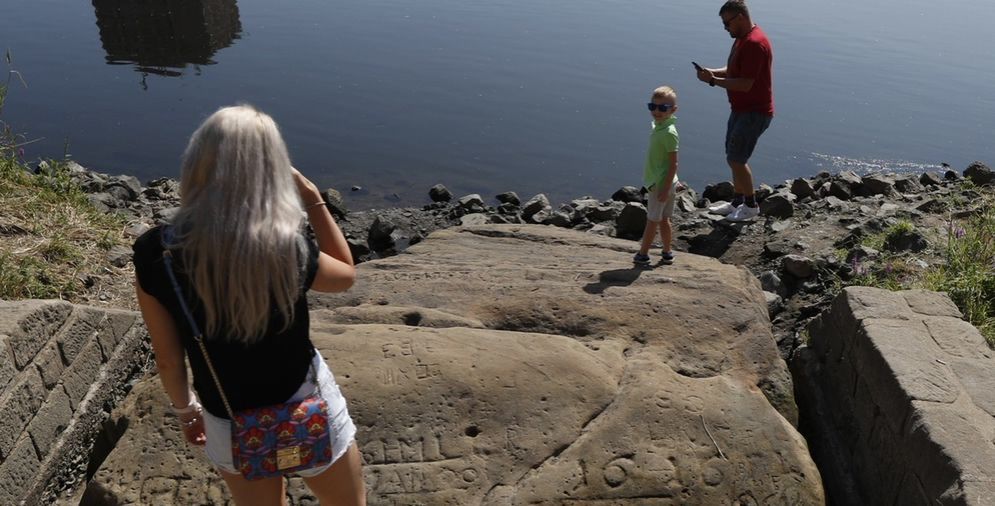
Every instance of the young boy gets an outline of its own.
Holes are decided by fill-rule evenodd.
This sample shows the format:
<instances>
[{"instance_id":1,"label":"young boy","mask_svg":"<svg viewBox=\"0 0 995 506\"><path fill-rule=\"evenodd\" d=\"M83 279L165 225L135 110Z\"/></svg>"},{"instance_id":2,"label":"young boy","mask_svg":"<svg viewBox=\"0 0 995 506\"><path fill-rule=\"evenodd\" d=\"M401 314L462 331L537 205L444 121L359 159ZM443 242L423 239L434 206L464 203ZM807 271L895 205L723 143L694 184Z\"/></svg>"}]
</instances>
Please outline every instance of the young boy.
<instances>
[{"instance_id":1,"label":"young boy","mask_svg":"<svg viewBox=\"0 0 995 506\"><path fill-rule=\"evenodd\" d=\"M661 263L668 264L673 263L673 254L671 250L672 234L671 217L673 213L677 181L679 137L676 127L674 114L677 110L675 90L668 86L661 86L653 91L648 108L653 118L653 123L644 171L644 185L650 191L647 195L647 221L642 238L640 250L633 258L634 264L645 265L650 262L648 252L655 238L657 227L659 229L663 245L662 250Z\"/></svg>"}]
</instances>

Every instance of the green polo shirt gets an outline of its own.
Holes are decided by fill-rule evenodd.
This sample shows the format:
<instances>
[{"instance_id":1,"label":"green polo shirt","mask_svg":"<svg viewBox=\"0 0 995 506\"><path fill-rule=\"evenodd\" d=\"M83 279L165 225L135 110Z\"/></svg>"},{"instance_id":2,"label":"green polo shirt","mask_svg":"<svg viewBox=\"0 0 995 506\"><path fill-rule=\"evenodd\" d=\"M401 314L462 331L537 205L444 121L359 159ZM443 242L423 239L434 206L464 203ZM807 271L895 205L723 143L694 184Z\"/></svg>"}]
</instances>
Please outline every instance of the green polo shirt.
<instances>
[{"instance_id":1,"label":"green polo shirt","mask_svg":"<svg viewBox=\"0 0 995 506\"><path fill-rule=\"evenodd\" d=\"M663 183L669 170L671 170L669 153L679 151L679 138L676 126L676 117L672 116L659 123L653 123L653 128L650 135L649 144L644 172L644 187L649 188ZM678 179L676 173L674 179L675 184Z\"/></svg>"}]
</instances>

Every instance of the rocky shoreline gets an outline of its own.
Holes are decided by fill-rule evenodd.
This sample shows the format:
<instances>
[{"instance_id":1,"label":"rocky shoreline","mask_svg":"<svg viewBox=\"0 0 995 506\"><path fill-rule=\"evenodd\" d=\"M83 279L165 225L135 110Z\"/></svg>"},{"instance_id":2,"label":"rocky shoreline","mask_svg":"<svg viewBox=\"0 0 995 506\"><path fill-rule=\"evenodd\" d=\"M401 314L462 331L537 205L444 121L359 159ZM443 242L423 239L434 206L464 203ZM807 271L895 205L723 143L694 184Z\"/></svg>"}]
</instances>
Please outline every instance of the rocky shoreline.
<instances>
[{"instance_id":1,"label":"rocky shoreline","mask_svg":"<svg viewBox=\"0 0 995 506\"><path fill-rule=\"evenodd\" d=\"M734 223L707 212L709 204L732 198L731 182L708 185L700 194L685 186L678 191L675 209L674 250L713 257L729 263L745 266L759 278L768 299L774 334L783 358L788 360L802 341L805 323L826 308L834 295L854 278L883 269L894 269L898 258L911 275L943 260L940 249L952 221L980 211L979 198L992 194L995 173L984 162L974 162L960 172L951 169L942 174L875 173L862 175L849 171L790 180L776 186L760 185L757 194L763 214L753 222ZM493 206L479 194L456 197L440 183L427 191L432 202L420 208L395 208L349 211L340 192L332 188L322 192L346 236L357 262L397 255L435 230L462 225L499 224L541 224L638 241L646 220L644 195L637 187L621 187L606 200L586 195L554 208L543 193L522 201L514 191L497 194ZM125 235L135 238L149 228L172 217L179 204L179 183L169 178L154 179L143 186L134 176L112 176L91 171L71 161L68 170L99 210L122 213L129 222ZM901 237L877 250L864 244L870 236L880 235L900 222L910 225ZM114 265L126 264L131 252L125 248L116 248L110 252ZM619 263L624 266L630 259L620 255Z\"/></svg>"},{"instance_id":2,"label":"rocky shoreline","mask_svg":"<svg viewBox=\"0 0 995 506\"><path fill-rule=\"evenodd\" d=\"M740 356L747 368L757 367L755 351L766 346L761 374L738 380L755 388L788 424L798 427L799 416L786 364L805 364L812 318L823 315L844 285L859 284L883 272L914 276L943 262L948 238L956 235L960 220L986 210L992 201L995 173L978 161L960 173L884 174L824 173L759 188L763 216L750 223L734 223L706 211L709 204L732 197L728 182L707 186L701 194L683 187L676 198L675 231L676 266L633 267L630 256L645 222L644 197L636 187L620 188L608 201L584 196L554 209L542 194L523 202L511 191L494 197L499 204L490 207L479 194L455 198L440 184L427 192L433 203L420 207L349 212L334 188L324 192L359 261L385 258L364 266L364 283L348 293L314 298L311 306L332 326L395 325L407 332L412 328L456 327L565 336L584 344L588 351L613 350L625 361L652 349L670 372L695 383L728 371L729 349L754 346ZM69 162L70 175L99 210L124 216L125 242L173 216L179 203L177 181L159 178L144 186L134 177L104 175ZM114 285L120 296L100 301L107 307L131 302L130 248L123 244L107 252L112 267L101 283ZM491 303L476 307L468 293L502 294ZM397 464L386 462L374 472L373 483L389 483L382 474ZM828 439L841 429L816 429L805 437ZM376 441L378 418L368 420L366 440ZM588 279L580 297L568 295L581 278ZM640 325L625 308L642 308ZM125 482L108 477L103 485L114 488ZM795 384L805 384L805 375L795 370ZM358 412L376 414L377 402ZM819 440L818 449L842 447ZM614 339L627 347L616 349L606 343ZM121 434L112 430L105 437L114 442ZM105 453L91 457L91 466L103 460ZM380 380L394 386L393 372ZM376 385L373 377L355 385ZM656 325L651 338L642 330ZM434 232L429 241L407 251ZM678 315L698 314L685 322ZM525 224L498 228L491 224ZM763 316L765 299L770 323ZM765 294L758 294L756 277Z\"/></svg>"}]
</instances>

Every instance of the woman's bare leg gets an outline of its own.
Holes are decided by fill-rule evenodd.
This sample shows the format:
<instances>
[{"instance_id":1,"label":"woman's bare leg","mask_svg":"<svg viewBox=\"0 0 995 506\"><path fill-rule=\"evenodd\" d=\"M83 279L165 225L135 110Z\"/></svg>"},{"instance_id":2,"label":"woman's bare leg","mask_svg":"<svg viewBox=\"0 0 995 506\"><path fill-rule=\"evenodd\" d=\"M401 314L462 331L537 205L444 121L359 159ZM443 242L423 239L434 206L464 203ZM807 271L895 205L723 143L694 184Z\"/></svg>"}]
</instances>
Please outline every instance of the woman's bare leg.
<instances>
[{"instance_id":1,"label":"woman's bare leg","mask_svg":"<svg viewBox=\"0 0 995 506\"><path fill-rule=\"evenodd\" d=\"M365 485L363 481L361 456L357 445L354 441L345 453L328 469L319 475L302 478L323 506L366 506L366 500Z\"/></svg>"},{"instance_id":2,"label":"woman's bare leg","mask_svg":"<svg viewBox=\"0 0 995 506\"><path fill-rule=\"evenodd\" d=\"M248 480L239 474L233 474L223 471L218 471L228 486L234 500L238 506L287 506L284 482L283 476L267 478L259 480Z\"/></svg>"}]
</instances>

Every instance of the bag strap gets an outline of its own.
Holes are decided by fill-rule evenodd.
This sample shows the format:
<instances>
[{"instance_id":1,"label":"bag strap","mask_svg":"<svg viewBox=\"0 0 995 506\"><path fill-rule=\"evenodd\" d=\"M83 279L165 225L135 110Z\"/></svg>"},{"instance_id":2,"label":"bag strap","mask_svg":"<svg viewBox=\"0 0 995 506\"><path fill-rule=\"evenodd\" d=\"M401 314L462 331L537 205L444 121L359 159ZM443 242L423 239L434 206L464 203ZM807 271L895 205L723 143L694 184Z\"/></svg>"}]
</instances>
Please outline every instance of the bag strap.
<instances>
[{"instance_id":1,"label":"bag strap","mask_svg":"<svg viewBox=\"0 0 995 506\"><path fill-rule=\"evenodd\" d=\"M163 252L162 254L165 268L174 290L182 310L194 335L193 339L197 342L226 409L232 421L236 418L221 384L220 379L216 372L210 359L205 345L203 341L203 335L195 321L189 309L184 296L175 276L172 266L172 253L169 248L169 243L172 243L173 233L172 227L166 226L163 230Z\"/></svg>"},{"instance_id":2,"label":"bag strap","mask_svg":"<svg viewBox=\"0 0 995 506\"><path fill-rule=\"evenodd\" d=\"M235 419L234 412L224 392L218 375L210 359L203 339L203 335L195 321L187 304L172 267L172 253L169 248L174 239L174 233L171 226L167 225L163 227L162 235L163 253L162 253L165 269L175 292L181 308L194 335L194 339L197 343L211 374L226 410L231 420ZM313 362L310 366L317 393L321 396L321 388Z\"/></svg>"}]
</instances>

